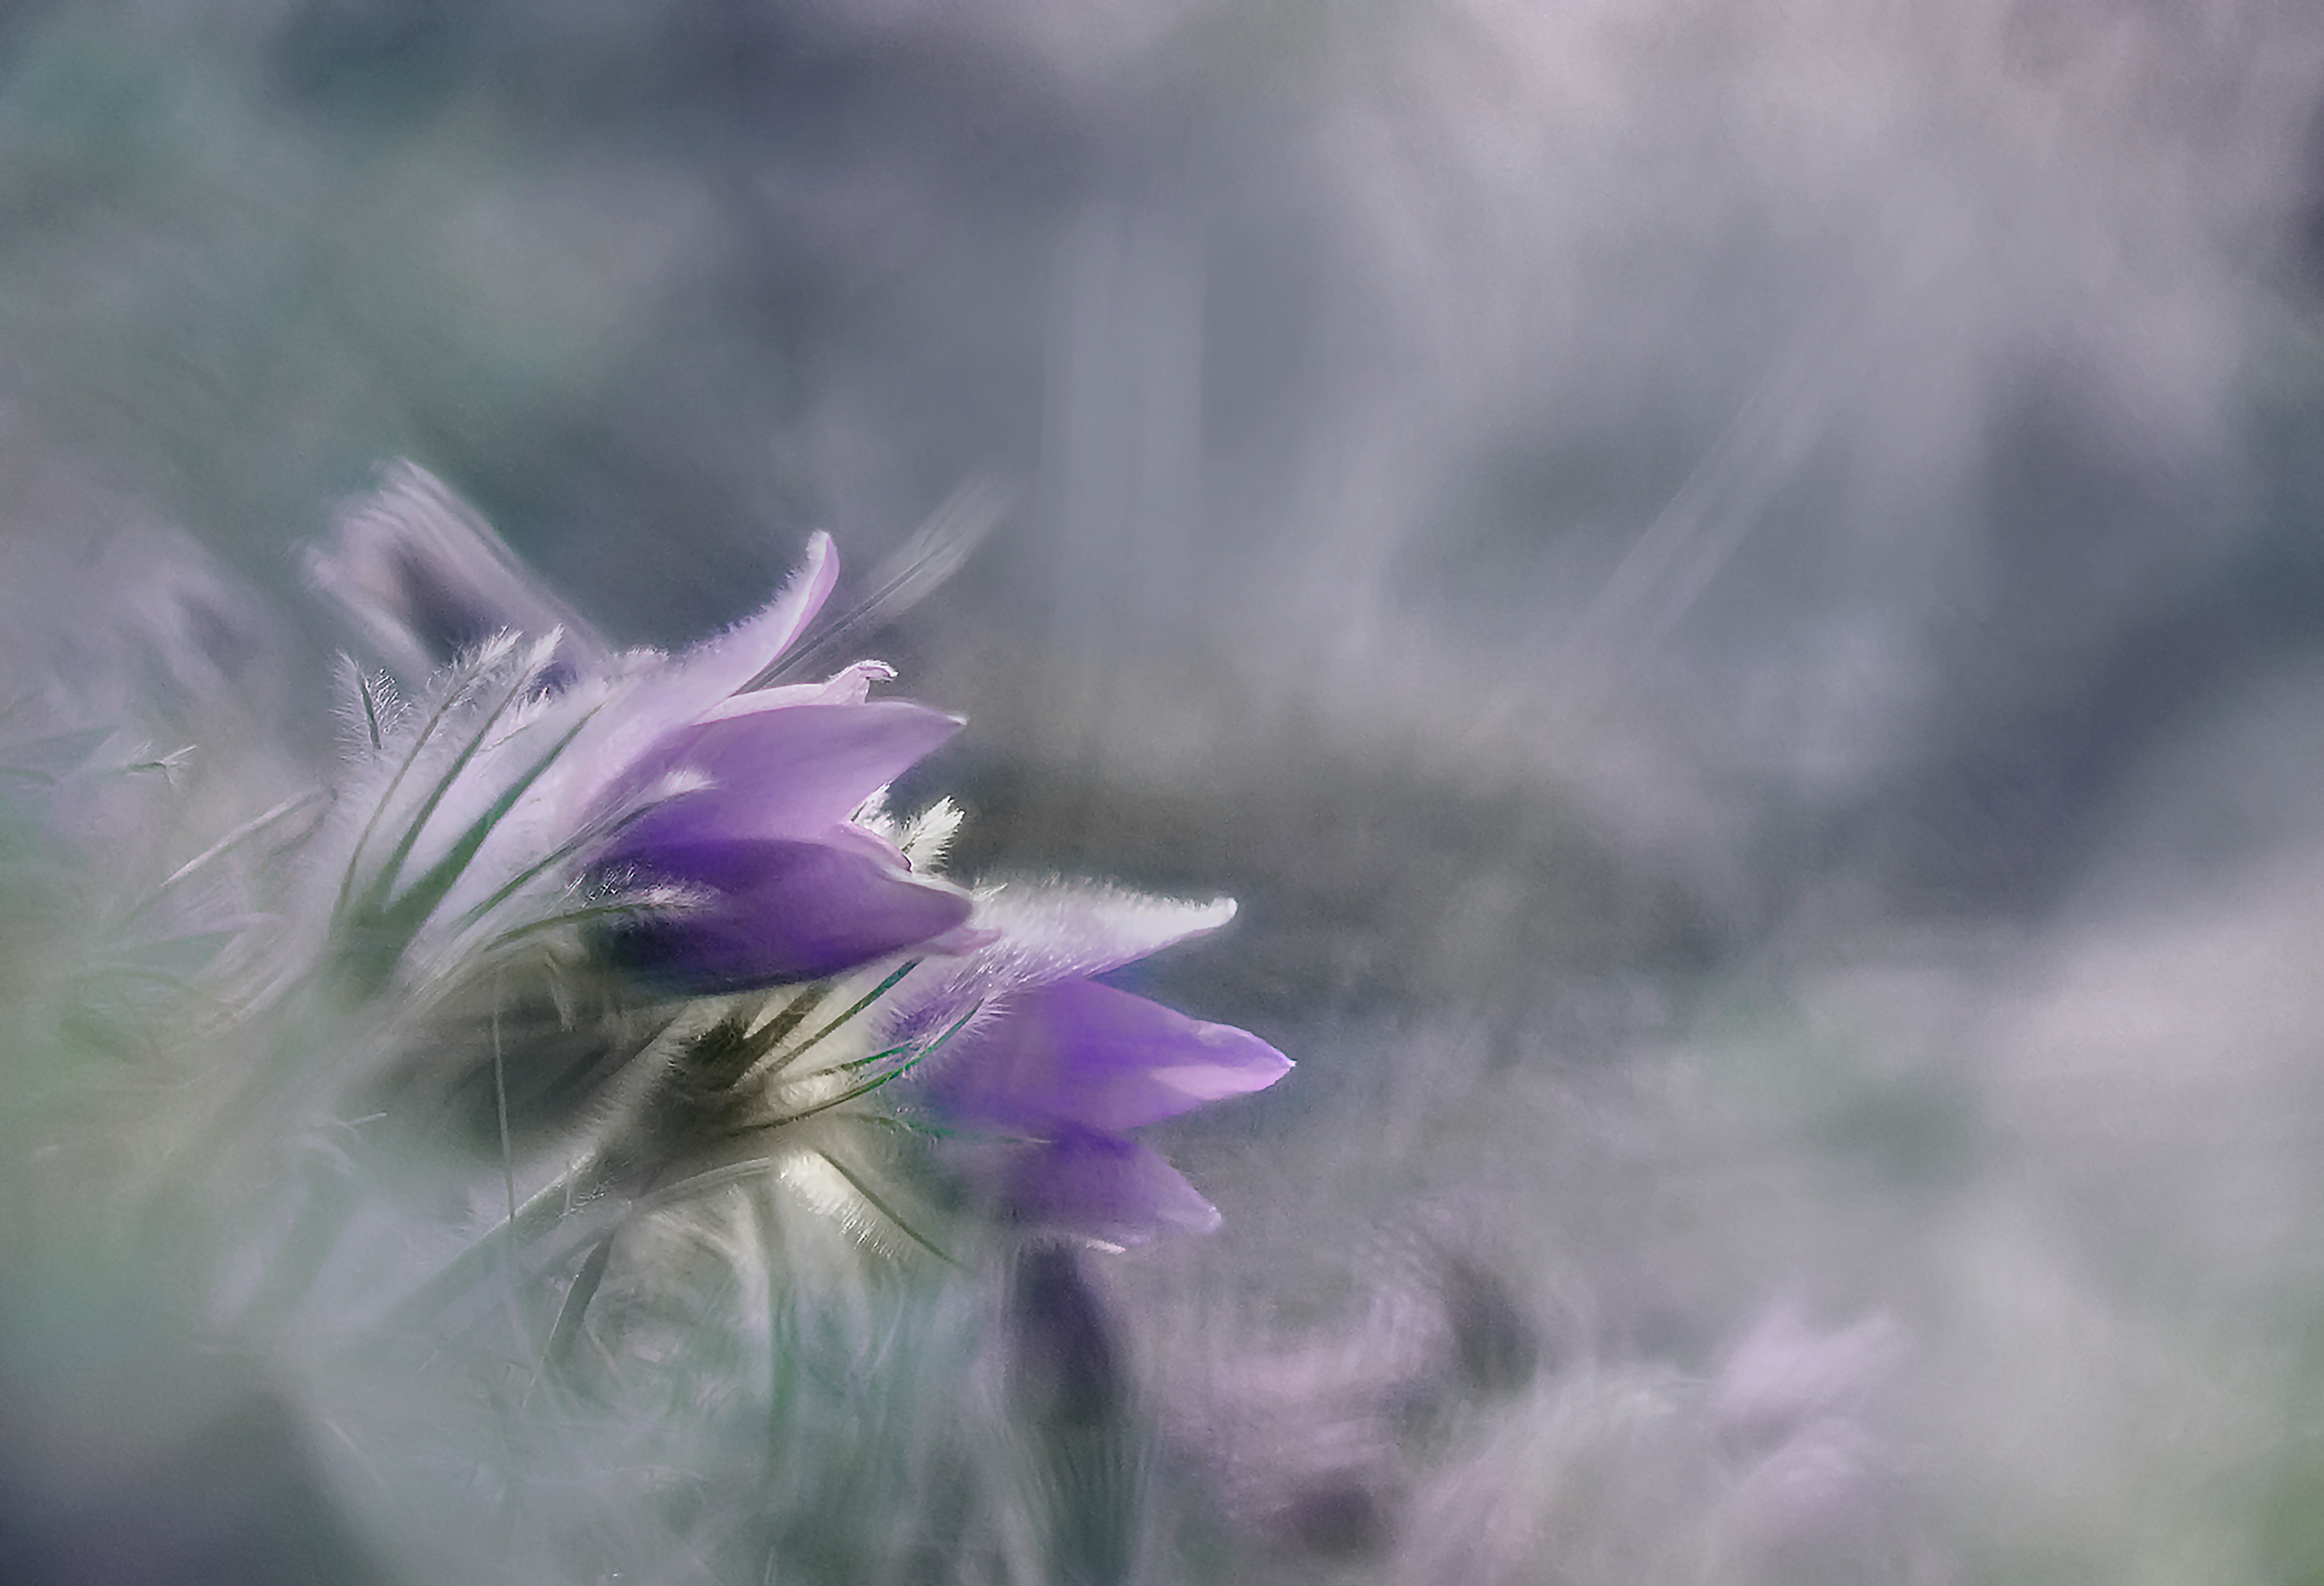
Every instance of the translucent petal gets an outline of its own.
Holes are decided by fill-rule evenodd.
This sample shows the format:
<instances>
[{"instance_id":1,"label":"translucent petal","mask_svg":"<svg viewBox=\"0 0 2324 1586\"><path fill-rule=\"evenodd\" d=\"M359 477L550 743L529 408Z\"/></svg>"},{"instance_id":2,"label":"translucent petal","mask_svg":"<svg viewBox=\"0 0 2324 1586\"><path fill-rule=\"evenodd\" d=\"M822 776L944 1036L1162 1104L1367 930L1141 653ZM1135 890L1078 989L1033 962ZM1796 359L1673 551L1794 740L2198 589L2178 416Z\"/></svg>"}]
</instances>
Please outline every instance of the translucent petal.
<instances>
[{"instance_id":1,"label":"translucent petal","mask_svg":"<svg viewBox=\"0 0 2324 1586\"><path fill-rule=\"evenodd\" d=\"M1074 1131L1047 1144L1014 1154L1009 1164L1003 1194L1005 1212L1029 1230L1069 1233L1115 1247L1137 1246L1171 1235L1209 1233L1220 1226L1221 1215L1177 1171L1149 1149L1120 1137L1095 1131Z\"/></svg>"},{"instance_id":2,"label":"translucent petal","mask_svg":"<svg viewBox=\"0 0 2324 1586\"><path fill-rule=\"evenodd\" d=\"M942 1109L953 1116L996 1124L1068 1123L1116 1132L1171 1118L1210 1102L1263 1090L1290 1070L1292 1064L1268 1043L1239 1028L1192 1019L1148 1000L1087 981L1070 981L1020 994L995 1019L957 1044L933 1083Z\"/></svg>"}]
</instances>

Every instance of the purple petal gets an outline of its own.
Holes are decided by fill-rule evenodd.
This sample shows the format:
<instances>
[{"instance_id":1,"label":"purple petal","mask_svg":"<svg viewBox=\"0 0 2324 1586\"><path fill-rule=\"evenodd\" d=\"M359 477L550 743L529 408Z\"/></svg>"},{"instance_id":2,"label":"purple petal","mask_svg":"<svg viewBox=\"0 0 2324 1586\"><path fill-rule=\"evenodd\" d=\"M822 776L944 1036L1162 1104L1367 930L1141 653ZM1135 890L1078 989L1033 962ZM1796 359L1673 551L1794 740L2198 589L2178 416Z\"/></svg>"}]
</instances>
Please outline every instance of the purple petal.
<instances>
[{"instance_id":1,"label":"purple petal","mask_svg":"<svg viewBox=\"0 0 2324 1586\"><path fill-rule=\"evenodd\" d=\"M1030 1229L1069 1233L1120 1247L1140 1245L1168 1235L1213 1232L1221 1223L1220 1213L1162 1158L1142 1146L1111 1134L1075 1131L1050 1143L1012 1155L1006 1171L1003 1208L1013 1220Z\"/></svg>"},{"instance_id":2,"label":"purple petal","mask_svg":"<svg viewBox=\"0 0 2324 1586\"><path fill-rule=\"evenodd\" d=\"M1117 1132L1179 1115L1206 1102L1262 1090L1288 1072L1293 1064L1268 1043L1241 1029L1189 1018L1148 1000L1088 981L1071 981L1019 994L945 1063L935 1083L939 1105L955 1116L996 1124L1066 1123Z\"/></svg>"},{"instance_id":3,"label":"purple petal","mask_svg":"<svg viewBox=\"0 0 2324 1586\"><path fill-rule=\"evenodd\" d=\"M674 884L709 894L702 904L625 925L607 934L607 949L616 964L691 991L730 991L818 979L862 965L957 928L973 906L968 894L946 884L918 878L865 854L815 842L748 839L697 841L669 844L625 862L630 875L638 882Z\"/></svg>"},{"instance_id":4,"label":"purple petal","mask_svg":"<svg viewBox=\"0 0 2324 1586\"><path fill-rule=\"evenodd\" d=\"M672 733L682 731L716 711L782 655L817 613L836 582L837 560L827 534L811 536L804 560L775 600L754 616L674 659L643 650L619 657L591 704L597 707L543 786L544 802L555 811L554 825L561 834L577 831L641 797L661 773L652 763ZM763 704L803 696L766 691L747 697Z\"/></svg>"},{"instance_id":5,"label":"purple petal","mask_svg":"<svg viewBox=\"0 0 2324 1586\"><path fill-rule=\"evenodd\" d=\"M707 836L815 838L841 825L862 801L959 731L961 719L908 701L886 700L858 705L795 705L737 712L688 724L666 733L604 791L602 806L609 810L641 795L655 782L677 771L708 779L709 786L666 799L632 825L616 842L622 852Z\"/></svg>"}]
</instances>

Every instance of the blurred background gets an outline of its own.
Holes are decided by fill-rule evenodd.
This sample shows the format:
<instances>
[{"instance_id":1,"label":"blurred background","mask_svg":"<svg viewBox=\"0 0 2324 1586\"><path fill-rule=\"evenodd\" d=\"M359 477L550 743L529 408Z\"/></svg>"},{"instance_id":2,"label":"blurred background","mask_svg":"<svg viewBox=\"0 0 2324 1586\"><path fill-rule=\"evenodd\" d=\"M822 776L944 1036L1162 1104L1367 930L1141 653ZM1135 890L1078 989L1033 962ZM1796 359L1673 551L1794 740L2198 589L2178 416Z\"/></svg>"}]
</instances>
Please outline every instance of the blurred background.
<instances>
[{"instance_id":1,"label":"blurred background","mask_svg":"<svg viewBox=\"0 0 2324 1586\"><path fill-rule=\"evenodd\" d=\"M297 549L396 455L440 473L560 592L620 641L672 646L752 610L825 527L856 595L922 531L982 542L952 581L861 641L972 728L903 790L969 807L956 871L1087 873L1244 905L1232 929L1144 972L1178 1006L1257 1029L1302 1065L1271 1093L1157 1132L1227 1218L1214 1240L1087 1263L1083 1292L1238 1580L2324 1581L2324 14L2294 0L1822 0L1743 8L1693 0L14 0L0 27L0 686L49 711L321 764L331 741L321 663L344 640L302 587ZM7 1463L48 1471L62 1439L147 1471L95 1432L49 1313L18 1295L3 1346L16 1386ZM395 1546L349 1520L270 1576L225 1542L220 1578L356 1578ZM296 1410L236 1411L261 1490L329 1486L264 1431Z\"/></svg>"}]
</instances>

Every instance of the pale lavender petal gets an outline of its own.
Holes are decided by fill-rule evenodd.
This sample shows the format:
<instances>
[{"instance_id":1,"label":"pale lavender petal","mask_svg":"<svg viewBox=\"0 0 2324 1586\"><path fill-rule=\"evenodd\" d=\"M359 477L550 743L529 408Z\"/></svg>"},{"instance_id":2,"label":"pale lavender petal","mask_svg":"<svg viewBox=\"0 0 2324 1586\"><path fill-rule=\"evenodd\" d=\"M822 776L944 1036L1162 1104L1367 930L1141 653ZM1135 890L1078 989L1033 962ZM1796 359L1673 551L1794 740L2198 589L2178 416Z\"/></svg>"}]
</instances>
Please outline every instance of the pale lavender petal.
<instances>
[{"instance_id":1,"label":"pale lavender petal","mask_svg":"<svg viewBox=\"0 0 2324 1586\"><path fill-rule=\"evenodd\" d=\"M1237 910L1232 899L1221 898L1204 904L1154 897L1106 886L1015 881L980 894L975 925L1000 933L1000 938L964 963L927 964L901 985L890 999L886 1018L897 1027L943 1027L977 1005L1018 991L1103 973L1226 924Z\"/></svg>"},{"instance_id":2,"label":"pale lavender petal","mask_svg":"<svg viewBox=\"0 0 2324 1586\"><path fill-rule=\"evenodd\" d=\"M1006 1214L1028 1230L1073 1234L1116 1247L1138 1246L1165 1236L1213 1232L1221 1223L1220 1213L1175 1169L1147 1148L1108 1133L1075 1131L1045 1145L1013 1154L1008 1166L1003 1199Z\"/></svg>"},{"instance_id":3,"label":"pale lavender petal","mask_svg":"<svg viewBox=\"0 0 2324 1586\"><path fill-rule=\"evenodd\" d=\"M1120 1131L1179 1115L1204 1103L1265 1089L1290 1070L1292 1064L1268 1043L1240 1028L1191 1019L1151 1000L1091 982L1071 981L1019 994L946 1058L932 1082L942 1110L958 1118L995 1124L1069 1123L1105 1131Z\"/></svg>"},{"instance_id":4,"label":"pale lavender petal","mask_svg":"<svg viewBox=\"0 0 2324 1586\"><path fill-rule=\"evenodd\" d=\"M960 731L961 719L908 701L885 700L860 705L800 705L691 723L669 732L604 791L602 807L614 810L676 771L707 779L708 786L666 799L630 827L617 842L622 853L692 836L820 837L846 820L865 798Z\"/></svg>"},{"instance_id":5,"label":"pale lavender petal","mask_svg":"<svg viewBox=\"0 0 2324 1586\"><path fill-rule=\"evenodd\" d=\"M674 663L694 703L687 715L698 715L746 687L770 666L792 645L825 604L837 581L838 563L830 536L819 530L811 536L802 563L776 598L760 612L716 637L690 649Z\"/></svg>"},{"instance_id":6,"label":"pale lavender petal","mask_svg":"<svg viewBox=\"0 0 2324 1586\"><path fill-rule=\"evenodd\" d=\"M668 844L622 866L627 880L641 885L674 885L705 895L700 905L629 923L607 933L604 950L614 964L690 992L729 991L817 979L861 965L956 929L973 907L969 894L945 883L913 876L856 853L817 843L779 840L707 840Z\"/></svg>"}]
</instances>

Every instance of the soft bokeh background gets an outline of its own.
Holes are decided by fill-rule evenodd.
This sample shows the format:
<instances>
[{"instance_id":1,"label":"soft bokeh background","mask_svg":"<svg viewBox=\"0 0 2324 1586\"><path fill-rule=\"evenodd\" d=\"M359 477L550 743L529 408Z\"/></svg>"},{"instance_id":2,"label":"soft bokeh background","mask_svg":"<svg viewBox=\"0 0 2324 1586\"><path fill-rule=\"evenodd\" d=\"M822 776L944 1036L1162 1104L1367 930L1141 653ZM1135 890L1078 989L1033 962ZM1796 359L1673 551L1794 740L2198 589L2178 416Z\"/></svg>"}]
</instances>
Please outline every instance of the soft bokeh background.
<instances>
[{"instance_id":1,"label":"soft bokeh background","mask_svg":"<svg viewBox=\"0 0 2324 1586\"><path fill-rule=\"evenodd\" d=\"M1167 1147L1227 1215L1215 1240L1091 1263L1089 1278L1240 1579L2294 1582L2324 1577L2324 14L2292 0L1804 3L1189 0L20 0L0 11L0 595L9 699L297 764L327 752L328 622L301 590L295 548L397 454L443 474L568 598L621 640L671 645L752 608L823 526L860 576L934 519L994 522L964 572L867 641L973 728L914 784L958 789L973 817L957 869L1085 871L1245 904L1232 931L1148 972L1181 1005L1261 1031L1303 1065L1269 1095L1179 1125ZM193 1514L232 1510L115 1422L203 1422L201 1372L154 1367L153 1411L72 1409L143 1346L130 1302L25 1300L14 1286L8 1465L53 1473L68 1443ZM262 1492L329 1484L294 1458L296 1401L215 1435ZM66 917L69 877L14 883L12 940ZM349 1579L394 1543L330 1531L301 1567Z\"/></svg>"}]
</instances>

